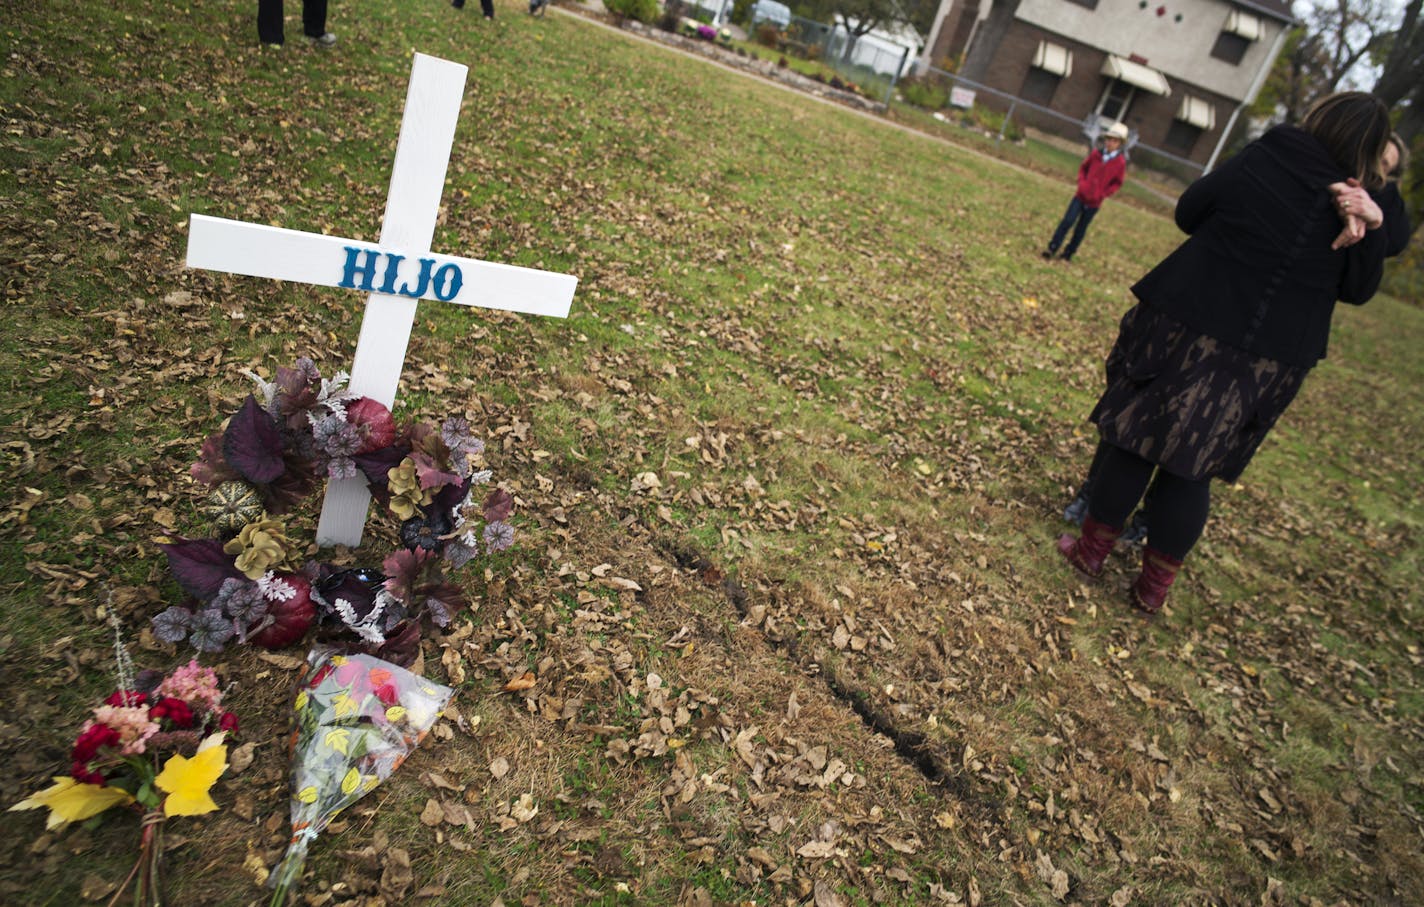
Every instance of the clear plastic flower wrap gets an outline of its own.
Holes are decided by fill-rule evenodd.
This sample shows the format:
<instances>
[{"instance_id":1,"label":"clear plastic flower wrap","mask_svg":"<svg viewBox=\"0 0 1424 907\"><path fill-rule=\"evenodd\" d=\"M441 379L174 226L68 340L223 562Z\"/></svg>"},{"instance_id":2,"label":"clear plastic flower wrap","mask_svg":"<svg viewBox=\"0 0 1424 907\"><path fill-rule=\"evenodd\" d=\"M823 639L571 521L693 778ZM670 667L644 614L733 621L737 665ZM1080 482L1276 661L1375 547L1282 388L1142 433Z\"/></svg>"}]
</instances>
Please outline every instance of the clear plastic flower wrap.
<instances>
[{"instance_id":1,"label":"clear plastic flower wrap","mask_svg":"<svg viewBox=\"0 0 1424 907\"><path fill-rule=\"evenodd\" d=\"M454 691L371 655L342 655L327 649L312 650L294 702L295 726L292 737L291 841L283 858L269 877L268 886L275 889L271 904L282 905L300 877L311 841L340 813L379 785L418 747L450 699Z\"/></svg>"}]
</instances>

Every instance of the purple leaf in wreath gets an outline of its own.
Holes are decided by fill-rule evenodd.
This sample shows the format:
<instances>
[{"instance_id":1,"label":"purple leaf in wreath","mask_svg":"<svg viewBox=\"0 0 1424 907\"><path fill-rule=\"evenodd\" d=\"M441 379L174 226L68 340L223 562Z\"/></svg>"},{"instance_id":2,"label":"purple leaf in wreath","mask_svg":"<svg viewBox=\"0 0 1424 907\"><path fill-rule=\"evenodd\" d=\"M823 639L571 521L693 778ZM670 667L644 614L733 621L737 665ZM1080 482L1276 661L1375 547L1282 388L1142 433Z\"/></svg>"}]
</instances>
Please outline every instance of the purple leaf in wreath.
<instances>
[{"instance_id":1,"label":"purple leaf in wreath","mask_svg":"<svg viewBox=\"0 0 1424 907\"><path fill-rule=\"evenodd\" d=\"M223 482L239 478L238 474L226 461L223 456L223 433L215 433L206 438L201 448L199 458L190 468L190 475L196 480L210 487L214 487Z\"/></svg>"},{"instance_id":2,"label":"purple leaf in wreath","mask_svg":"<svg viewBox=\"0 0 1424 907\"><path fill-rule=\"evenodd\" d=\"M256 484L271 484L286 471L281 434L275 421L250 394L242 407L232 418L224 434L223 451L226 461L246 478Z\"/></svg>"},{"instance_id":3,"label":"purple leaf in wreath","mask_svg":"<svg viewBox=\"0 0 1424 907\"><path fill-rule=\"evenodd\" d=\"M276 393L273 400L274 415L284 420L290 428L299 429L305 425L307 411L318 402L321 384L321 375L313 361L305 356L295 362L295 368L278 367L274 383Z\"/></svg>"},{"instance_id":4,"label":"purple leaf in wreath","mask_svg":"<svg viewBox=\"0 0 1424 907\"><path fill-rule=\"evenodd\" d=\"M418 450L412 452L410 456L416 468L416 473L422 489L432 489L461 484L461 477L448 471L429 454Z\"/></svg>"},{"instance_id":5,"label":"purple leaf in wreath","mask_svg":"<svg viewBox=\"0 0 1424 907\"><path fill-rule=\"evenodd\" d=\"M373 493L379 497L388 494L387 488L389 480L388 475L389 471L399 466L410 450L402 445L394 445L358 454L353 459L371 487Z\"/></svg>"},{"instance_id":6,"label":"purple leaf in wreath","mask_svg":"<svg viewBox=\"0 0 1424 907\"><path fill-rule=\"evenodd\" d=\"M232 639L236 632L232 621L215 608L211 608L195 612L191 619L189 633L190 641L198 651L211 653L221 651L228 641Z\"/></svg>"},{"instance_id":7,"label":"purple leaf in wreath","mask_svg":"<svg viewBox=\"0 0 1424 907\"><path fill-rule=\"evenodd\" d=\"M272 483L257 486L268 514L275 516L285 513L309 496L317 478L313 461L302 459L296 452L288 451L285 458L286 470Z\"/></svg>"},{"instance_id":8,"label":"purple leaf in wreath","mask_svg":"<svg viewBox=\"0 0 1424 907\"><path fill-rule=\"evenodd\" d=\"M483 537L487 550L492 553L507 549L513 544L514 530L510 524L500 521L492 521L486 525L483 531Z\"/></svg>"},{"instance_id":9,"label":"purple leaf in wreath","mask_svg":"<svg viewBox=\"0 0 1424 907\"><path fill-rule=\"evenodd\" d=\"M219 609L243 627L247 627L263 618L268 612L268 603L258 583L244 578L227 579L210 604Z\"/></svg>"},{"instance_id":10,"label":"purple leaf in wreath","mask_svg":"<svg viewBox=\"0 0 1424 907\"><path fill-rule=\"evenodd\" d=\"M444 557L452 569L459 569L471 560L478 552L476 547L471 544L467 544L466 539L474 540L473 533L466 532L456 538L448 540L443 552Z\"/></svg>"},{"instance_id":11,"label":"purple leaf in wreath","mask_svg":"<svg viewBox=\"0 0 1424 907\"><path fill-rule=\"evenodd\" d=\"M463 480L444 486L437 492L427 510L444 514L453 514L458 507L463 503L468 492L470 484L469 480Z\"/></svg>"},{"instance_id":12,"label":"purple leaf in wreath","mask_svg":"<svg viewBox=\"0 0 1424 907\"><path fill-rule=\"evenodd\" d=\"M485 519L490 522L506 521L512 513L514 502L513 496L503 489L494 488L486 498L483 507Z\"/></svg>"},{"instance_id":13,"label":"purple leaf in wreath","mask_svg":"<svg viewBox=\"0 0 1424 907\"><path fill-rule=\"evenodd\" d=\"M405 602L414 602L417 588L423 584L427 565L432 561L432 553L421 548L410 550L399 550L391 554L383 561L382 568L388 577L384 586L385 590L394 597Z\"/></svg>"},{"instance_id":14,"label":"purple leaf in wreath","mask_svg":"<svg viewBox=\"0 0 1424 907\"><path fill-rule=\"evenodd\" d=\"M485 445L483 441L471 435L468 422L463 417L451 416L446 419L442 425L441 432L442 439L450 451L451 458L454 463L463 465L470 456L478 455L484 451Z\"/></svg>"},{"instance_id":15,"label":"purple leaf in wreath","mask_svg":"<svg viewBox=\"0 0 1424 907\"><path fill-rule=\"evenodd\" d=\"M225 580L232 578L243 578L243 573L235 567L233 556L224 553L222 541L214 539L182 540L176 543L162 546L168 560L170 569L175 579L184 591L198 599L206 602L218 594Z\"/></svg>"},{"instance_id":16,"label":"purple leaf in wreath","mask_svg":"<svg viewBox=\"0 0 1424 907\"><path fill-rule=\"evenodd\" d=\"M193 612L186 608L178 606L173 606L154 616L151 621L155 638L166 643L178 643L187 638L190 629Z\"/></svg>"},{"instance_id":17,"label":"purple leaf in wreath","mask_svg":"<svg viewBox=\"0 0 1424 907\"><path fill-rule=\"evenodd\" d=\"M458 585L450 583L440 583L427 589L426 594L425 605L432 621L439 627L446 627L457 612L469 603Z\"/></svg>"},{"instance_id":18,"label":"purple leaf in wreath","mask_svg":"<svg viewBox=\"0 0 1424 907\"><path fill-rule=\"evenodd\" d=\"M408 667L413 664L420 651L421 633L419 622L412 620L399 625L387 634L386 642L369 654L402 667Z\"/></svg>"}]
</instances>

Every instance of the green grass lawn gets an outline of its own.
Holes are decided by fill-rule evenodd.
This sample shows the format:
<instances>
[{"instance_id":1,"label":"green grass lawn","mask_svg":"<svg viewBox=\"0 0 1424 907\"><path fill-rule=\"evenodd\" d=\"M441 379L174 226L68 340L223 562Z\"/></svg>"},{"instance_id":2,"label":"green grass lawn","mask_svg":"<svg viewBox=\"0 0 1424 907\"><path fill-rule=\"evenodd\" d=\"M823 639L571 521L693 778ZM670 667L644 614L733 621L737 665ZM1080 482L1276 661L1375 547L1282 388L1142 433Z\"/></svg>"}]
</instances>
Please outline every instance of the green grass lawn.
<instances>
[{"instance_id":1,"label":"green grass lawn","mask_svg":"<svg viewBox=\"0 0 1424 907\"><path fill-rule=\"evenodd\" d=\"M147 619L180 598L157 546L171 533L205 533L187 465L248 390L243 368L267 374L307 354L328 374L349 366L364 301L347 293L184 269L185 228L190 211L373 241L378 235L413 50L467 64L470 72L433 247L441 252L573 273L581 280L567 321L421 303L396 415L464 414L488 442L494 476L516 495L517 548L463 574L475 607L423 650L427 673L458 688L454 710L402 770L316 841L303 888L309 903L598 904L1416 903L1424 896L1420 580L1424 311L1387 297L1339 313L1330 353L1238 486L1216 488L1214 515L1161 620L1144 624L1124 605L1132 558L1116 556L1102 584L1085 587L1051 548L1094 441L1085 421L1130 284L1178 242L1164 205L1149 192L1109 202L1071 266L1036 257L1070 197L1076 158L1041 146L1005 147L952 130L922 135L725 70L557 10L538 20L503 2L493 23L439 2L333 3L334 50L306 47L292 7L284 50L259 50L250 4L17 6L4 13L0 195L7 330L1 335L0 643L14 691L0 727L6 806L65 771L70 741L113 679L109 612L121 616L135 661L164 669L190 657L152 639ZM231 649L216 658L254 760L218 783L219 814L170 824L173 903L252 904L287 838L285 736L295 656ZM0 851L0 901L31 904L108 900L136 856L137 822L126 816L47 834L40 813L16 813ZM502 691L529 670L534 688Z\"/></svg>"}]
</instances>

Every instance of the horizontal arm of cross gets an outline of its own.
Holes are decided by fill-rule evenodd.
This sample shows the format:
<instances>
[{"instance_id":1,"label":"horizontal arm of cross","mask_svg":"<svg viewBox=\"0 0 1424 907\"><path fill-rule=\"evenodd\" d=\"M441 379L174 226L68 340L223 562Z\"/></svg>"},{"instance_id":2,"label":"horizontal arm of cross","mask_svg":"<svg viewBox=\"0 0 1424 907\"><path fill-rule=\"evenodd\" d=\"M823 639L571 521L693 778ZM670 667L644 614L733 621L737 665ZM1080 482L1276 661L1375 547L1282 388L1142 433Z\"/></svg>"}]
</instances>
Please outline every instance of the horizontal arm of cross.
<instances>
[{"instance_id":1,"label":"horizontal arm of cross","mask_svg":"<svg viewBox=\"0 0 1424 907\"><path fill-rule=\"evenodd\" d=\"M194 214L190 218L187 266L192 267L417 299L433 299L463 305L556 317L567 317L577 282L575 276L428 252L407 252L349 239Z\"/></svg>"}]
</instances>

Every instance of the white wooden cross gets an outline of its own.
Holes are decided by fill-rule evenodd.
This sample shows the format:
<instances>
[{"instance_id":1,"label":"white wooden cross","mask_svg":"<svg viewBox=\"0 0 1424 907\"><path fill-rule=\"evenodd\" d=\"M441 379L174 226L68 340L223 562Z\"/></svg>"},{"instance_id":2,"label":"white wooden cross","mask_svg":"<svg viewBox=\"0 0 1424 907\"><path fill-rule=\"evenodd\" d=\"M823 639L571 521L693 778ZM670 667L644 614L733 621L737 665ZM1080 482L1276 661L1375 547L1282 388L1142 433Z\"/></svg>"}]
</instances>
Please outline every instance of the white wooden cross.
<instances>
[{"instance_id":1,"label":"white wooden cross","mask_svg":"<svg viewBox=\"0 0 1424 907\"><path fill-rule=\"evenodd\" d=\"M415 54L379 244L191 214L186 262L188 267L362 290L369 293L351 372L350 390L392 408L419 299L433 299L465 305L566 318L577 281L573 276L432 253L430 250L468 67L419 53ZM363 477L330 481L316 535L319 545L360 545L370 497Z\"/></svg>"}]
</instances>

